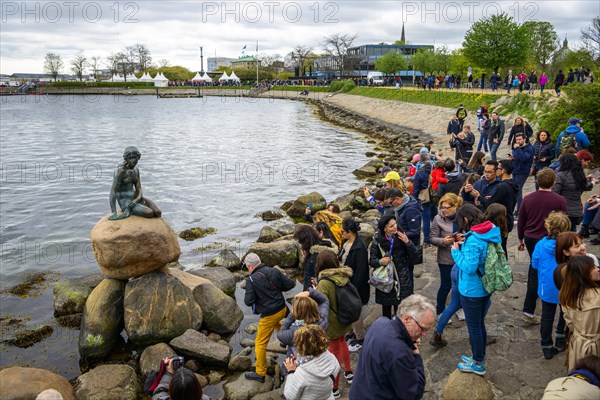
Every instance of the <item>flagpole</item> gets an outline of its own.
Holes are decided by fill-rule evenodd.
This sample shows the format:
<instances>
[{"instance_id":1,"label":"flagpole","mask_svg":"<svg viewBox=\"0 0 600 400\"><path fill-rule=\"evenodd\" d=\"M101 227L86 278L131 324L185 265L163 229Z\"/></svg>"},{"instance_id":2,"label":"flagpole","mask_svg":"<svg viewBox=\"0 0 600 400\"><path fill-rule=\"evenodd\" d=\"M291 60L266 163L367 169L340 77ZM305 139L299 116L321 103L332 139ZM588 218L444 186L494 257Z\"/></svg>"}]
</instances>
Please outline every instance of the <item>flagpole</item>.
<instances>
[{"instance_id":1,"label":"flagpole","mask_svg":"<svg viewBox=\"0 0 600 400\"><path fill-rule=\"evenodd\" d=\"M258 88L259 75L258 62L258 41L257 39L256 46L256 82Z\"/></svg>"}]
</instances>

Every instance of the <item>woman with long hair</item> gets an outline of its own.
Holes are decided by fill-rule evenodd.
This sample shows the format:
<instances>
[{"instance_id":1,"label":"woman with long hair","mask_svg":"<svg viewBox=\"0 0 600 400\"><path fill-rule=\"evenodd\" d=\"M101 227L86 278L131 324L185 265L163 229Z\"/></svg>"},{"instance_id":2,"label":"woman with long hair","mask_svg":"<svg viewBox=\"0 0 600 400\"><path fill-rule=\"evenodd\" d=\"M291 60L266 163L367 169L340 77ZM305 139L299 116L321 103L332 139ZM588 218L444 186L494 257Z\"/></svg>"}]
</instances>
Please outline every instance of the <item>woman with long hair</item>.
<instances>
[{"instance_id":1,"label":"woman with long hair","mask_svg":"<svg viewBox=\"0 0 600 400\"><path fill-rule=\"evenodd\" d=\"M540 130L537 134L535 143L533 144L534 154L534 158L533 171L536 191L540 188L537 183L537 173L544 168L549 167L555 157L555 147L551 140L550 133L546 130Z\"/></svg>"},{"instance_id":2,"label":"woman with long hair","mask_svg":"<svg viewBox=\"0 0 600 400\"><path fill-rule=\"evenodd\" d=\"M318 253L324 249L331 249L332 245L329 240L322 239L316 229L309 225L302 224L297 226L293 236L300 244L303 257L304 257L304 269L303 290L305 291L312 286L311 279L316 277L316 273L315 266Z\"/></svg>"},{"instance_id":3,"label":"woman with long hair","mask_svg":"<svg viewBox=\"0 0 600 400\"><path fill-rule=\"evenodd\" d=\"M507 144L511 150L516 142L516 137L518 133L525 133L527 142L533 134L533 130L529 124L521 117L517 116L514 121L514 124L511 129L509 135Z\"/></svg>"},{"instance_id":4,"label":"woman with long hair","mask_svg":"<svg viewBox=\"0 0 600 400\"><path fill-rule=\"evenodd\" d=\"M397 225L395 215L384 215L378 222L377 231L371 245L370 256L370 266L375 269L393 262L396 272L394 279L396 283L389 293L376 289L375 302L382 305L382 315L390 319L396 314L399 303L414 292L409 269L417 252L417 248L404 232L399 231Z\"/></svg>"},{"instance_id":5,"label":"woman with long hair","mask_svg":"<svg viewBox=\"0 0 600 400\"><path fill-rule=\"evenodd\" d=\"M320 239L329 240L332 245L332 249L336 252L338 251L340 244L337 240L335 236L332 232L329 226L323 221L320 221L313 224L314 228L318 231Z\"/></svg>"},{"instance_id":6,"label":"woman with long hair","mask_svg":"<svg viewBox=\"0 0 600 400\"><path fill-rule=\"evenodd\" d=\"M344 336L346 332L350 329L351 325L344 325L338 320L337 316L338 304L337 305L336 291L337 287L342 287L350 283L353 273L351 268L344 266L340 266L338 257L332 250L326 249L318 253L316 264L318 277L318 283L317 290L327 296L329 303L329 309L327 335L330 341L329 346L329 350L340 362L344 364L344 376L347 382L351 384L353 376L348 346ZM339 374L337 374L333 386L333 394L335 398L339 397Z\"/></svg>"},{"instance_id":7,"label":"woman with long hair","mask_svg":"<svg viewBox=\"0 0 600 400\"><path fill-rule=\"evenodd\" d=\"M366 245L358 233L360 230L360 224L351 217L346 217L342 222L342 233L344 240L339 256L341 264L351 268L353 272L351 282L356 288L360 296L363 307L360 317L353 325L353 337L349 337L350 341L348 344L350 352L355 352L361 349L365 333L364 330L363 321L368 311L367 305L370 297L369 272L368 250Z\"/></svg>"},{"instance_id":8,"label":"woman with long hair","mask_svg":"<svg viewBox=\"0 0 600 400\"><path fill-rule=\"evenodd\" d=\"M571 220L571 227L572 231L576 232L577 225L582 221L583 215L583 207L581 199L582 193L593 189L593 183L589 182L584 173L582 165L575 155L568 153L564 153L560 159L560 170L556 175L556 182L552 190L556 193L564 197L567 201L567 205L568 215Z\"/></svg>"},{"instance_id":9,"label":"woman with long hair","mask_svg":"<svg viewBox=\"0 0 600 400\"><path fill-rule=\"evenodd\" d=\"M338 374L340 367L334 355L328 351L329 341L325 332L321 327L314 325L306 325L299 328L294 335L293 343L298 355L289 357L283 362L289 373L286 379L284 390L285 399L304 400L333 400L335 397L332 391L332 381L330 377Z\"/></svg>"},{"instance_id":10,"label":"woman with long hair","mask_svg":"<svg viewBox=\"0 0 600 400\"><path fill-rule=\"evenodd\" d=\"M563 271L564 281L559 293L559 300L563 309L565 321L571 333L568 345L568 370L573 369L577 360L588 354L600 356L600 270L595 266L592 258L585 256L575 256L568 260L566 267Z\"/></svg>"},{"instance_id":11,"label":"woman with long hair","mask_svg":"<svg viewBox=\"0 0 600 400\"><path fill-rule=\"evenodd\" d=\"M153 393L152 400L210 400L209 396L203 395L202 387L195 374L190 370L184 367L173 370L171 356L163 359L166 366L166 370L161 379L159 384Z\"/></svg>"},{"instance_id":12,"label":"woman with long hair","mask_svg":"<svg viewBox=\"0 0 600 400\"><path fill-rule=\"evenodd\" d=\"M506 255L507 253L507 242L509 231L508 233L507 216L507 211L505 205L494 203L489 205L486 209L484 213L484 220L489 221L500 229L502 241L502 247Z\"/></svg>"},{"instance_id":13,"label":"woman with long hair","mask_svg":"<svg viewBox=\"0 0 600 400\"><path fill-rule=\"evenodd\" d=\"M485 163L485 152L477 151L473 153L468 165L461 164L461 168L463 169L463 172L470 173L475 173L481 176L483 175Z\"/></svg>"},{"instance_id":14,"label":"woman with long hair","mask_svg":"<svg viewBox=\"0 0 600 400\"><path fill-rule=\"evenodd\" d=\"M595 255L586 252L586 245L582 237L576 233L571 231L569 232L564 232L558 235L555 250L555 257L557 265L553 275L555 286L560 290L563 282L564 270L569 259L576 256L587 256L592 258L596 266L600 268L600 264L597 257Z\"/></svg>"},{"instance_id":15,"label":"woman with long hair","mask_svg":"<svg viewBox=\"0 0 600 400\"><path fill-rule=\"evenodd\" d=\"M558 296L558 290L555 285L553 275L557 265L555 253L557 236L570 230L570 221L567 215L561 212L552 211L547 217L544 224L547 232L547 236L541 239L535 246L531 259L531 264L533 269L537 270L538 280L538 284L537 293L542 303L542 311L540 327L541 345L545 359L550 359L559 352L564 350L566 346L564 330L565 324L562 310L559 305ZM556 330L556 339L553 347L552 332L557 305L559 309L559 317Z\"/></svg>"},{"instance_id":16,"label":"woman with long hair","mask_svg":"<svg viewBox=\"0 0 600 400\"><path fill-rule=\"evenodd\" d=\"M485 272L485 261L489 243L500 244L502 240L500 229L488 221L484 221L484 217L479 208L472 204L468 203L458 209L456 219L459 230L464 235L458 236L452 247L452 256L459 269L458 284L462 306L465 314L471 347L472 357L462 356L462 362L457 365L461 371L484 375L486 371L485 362L487 335L485 324L485 318L489 307L490 295L483 286L481 277Z\"/></svg>"}]
</instances>

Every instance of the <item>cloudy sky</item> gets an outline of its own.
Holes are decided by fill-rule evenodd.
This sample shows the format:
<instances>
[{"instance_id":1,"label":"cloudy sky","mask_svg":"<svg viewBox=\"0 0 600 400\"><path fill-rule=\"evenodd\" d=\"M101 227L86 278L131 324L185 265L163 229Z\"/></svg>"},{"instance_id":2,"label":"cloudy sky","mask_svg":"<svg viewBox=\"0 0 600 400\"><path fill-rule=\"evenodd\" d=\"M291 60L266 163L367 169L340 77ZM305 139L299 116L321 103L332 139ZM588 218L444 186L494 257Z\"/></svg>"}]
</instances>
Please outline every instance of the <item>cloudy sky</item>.
<instances>
[{"instance_id":1,"label":"cloudy sky","mask_svg":"<svg viewBox=\"0 0 600 400\"><path fill-rule=\"evenodd\" d=\"M42 73L45 53L50 52L60 54L65 63L64 72L70 72L69 62L80 48L87 57L100 56L103 69L109 55L136 43L143 43L150 49L153 60L168 59L171 65L181 65L193 70L200 70L199 47L203 45L206 65L206 57L240 57L242 49L246 44L248 53L254 53L258 40L260 53L275 53L285 56L296 45L312 46L318 52L324 36L336 33L358 34L356 44L392 42L400 38L402 22L405 22L406 39L413 44L447 45L451 49L460 47L465 33L473 22L485 16L504 11L521 23L529 20L550 21L561 38L567 37L573 45L579 41L581 27L590 24L593 17L600 14L600 1L478 1L474 0L429 2L415 1L253 1L226 2L220 1L88 1L66 0L30 2L1 0L0 5L0 73L8 74L18 72Z\"/></svg>"}]
</instances>

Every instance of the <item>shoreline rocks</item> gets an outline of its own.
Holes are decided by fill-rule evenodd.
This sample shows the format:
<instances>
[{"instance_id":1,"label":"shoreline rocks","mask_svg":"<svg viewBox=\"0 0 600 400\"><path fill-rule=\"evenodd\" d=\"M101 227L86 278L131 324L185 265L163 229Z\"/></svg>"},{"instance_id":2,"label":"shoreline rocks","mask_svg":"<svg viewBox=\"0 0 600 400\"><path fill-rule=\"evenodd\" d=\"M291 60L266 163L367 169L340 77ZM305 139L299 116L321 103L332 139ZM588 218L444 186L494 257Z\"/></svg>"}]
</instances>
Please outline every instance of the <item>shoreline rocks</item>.
<instances>
[{"instance_id":1,"label":"shoreline rocks","mask_svg":"<svg viewBox=\"0 0 600 400\"><path fill-rule=\"evenodd\" d=\"M49 389L54 389L58 391L65 400L75 400L73 389L68 380L61 376L47 370L35 368L13 367L9 367L0 371L0 399L8 400L35 399L40 392Z\"/></svg>"}]
</instances>

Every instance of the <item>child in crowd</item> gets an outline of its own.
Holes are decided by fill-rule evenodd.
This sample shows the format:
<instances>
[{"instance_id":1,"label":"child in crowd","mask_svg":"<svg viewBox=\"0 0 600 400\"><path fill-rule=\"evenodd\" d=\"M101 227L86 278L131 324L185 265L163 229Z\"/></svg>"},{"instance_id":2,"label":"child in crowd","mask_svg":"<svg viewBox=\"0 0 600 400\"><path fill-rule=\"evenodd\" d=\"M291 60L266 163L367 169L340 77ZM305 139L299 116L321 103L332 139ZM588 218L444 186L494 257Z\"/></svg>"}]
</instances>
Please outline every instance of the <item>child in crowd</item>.
<instances>
[{"instance_id":1,"label":"child in crowd","mask_svg":"<svg viewBox=\"0 0 600 400\"><path fill-rule=\"evenodd\" d=\"M418 154L413 155L410 166L409 165L408 174L407 176L410 180L410 178L414 177L417 171L419 162L420 162L420 153L416 153Z\"/></svg>"},{"instance_id":2,"label":"child in crowd","mask_svg":"<svg viewBox=\"0 0 600 400\"><path fill-rule=\"evenodd\" d=\"M433 190L437 191L439 183L447 183L448 181L449 180L445 177L444 162L440 160L436 162L431 174L431 186Z\"/></svg>"}]
</instances>

